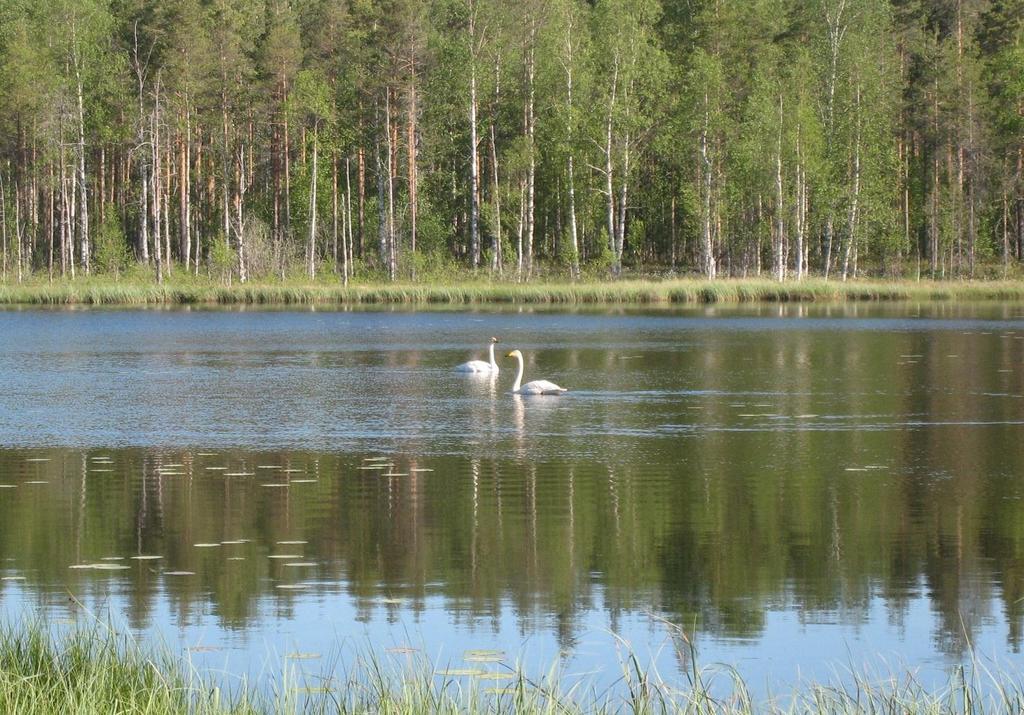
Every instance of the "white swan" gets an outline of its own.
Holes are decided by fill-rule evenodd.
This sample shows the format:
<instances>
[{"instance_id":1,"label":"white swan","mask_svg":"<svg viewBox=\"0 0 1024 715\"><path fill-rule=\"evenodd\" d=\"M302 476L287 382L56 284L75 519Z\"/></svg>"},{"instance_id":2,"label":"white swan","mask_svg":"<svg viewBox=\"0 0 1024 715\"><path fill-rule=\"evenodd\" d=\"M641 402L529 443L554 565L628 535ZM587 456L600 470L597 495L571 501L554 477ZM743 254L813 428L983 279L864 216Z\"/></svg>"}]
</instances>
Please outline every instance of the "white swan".
<instances>
[{"instance_id":1,"label":"white swan","mask_svg":"<svg viewBox=\"0 0 1024 715\"><path fill-rule=\"evenodd\" d=\"M537 380L521 385L524 369L524 365L522 353L518 350L513 350L505 356L517 358L518 368L514 384L512 390L513 393L526 395L560 395L568 390L546 380Z\"/></svg>"},{"instance_id":2,"label":"white swan","mask_svg":"<svg viewBox=\"0 0 1024 715\"><path fill-rule=\"evenodd\" d=\"M495 360L494 349L495 344L499 342L497 337L490 338L489 353L489 362L478 360L473 360L456 366L455 370L459 372L498 374L499 368Z\"/></svg>"}]
</instances>

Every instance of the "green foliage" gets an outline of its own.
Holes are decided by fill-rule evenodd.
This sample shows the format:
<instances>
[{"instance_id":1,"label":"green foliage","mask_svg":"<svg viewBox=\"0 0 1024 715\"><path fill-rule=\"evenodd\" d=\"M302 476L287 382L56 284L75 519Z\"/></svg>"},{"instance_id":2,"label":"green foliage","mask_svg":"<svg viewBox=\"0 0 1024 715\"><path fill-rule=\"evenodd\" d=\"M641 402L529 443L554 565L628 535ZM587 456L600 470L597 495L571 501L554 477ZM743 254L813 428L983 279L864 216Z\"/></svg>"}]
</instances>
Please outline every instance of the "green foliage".
<instances>
[{"instance_id":1,"label":"green foliage","mask_svg":"<svg viewBox=\"0 0 1024 715\"><path fill-rule=\"evenodd\" d=\"M214 275L218 276L220 280L226 283L230 281L231 273L235 265L236 254L229 245L222 233L214 237L209 247L209 266Z\"/></svg>"},{"instance_id":2,"label":"green foliage","mask_svg":"<svg viewBox=\"0 0 1024 715\"><path fill-rule=\"evenodd\" d=\"M187 174L193 241L208 242L240 204L243 224L265 223L280 261L267 271L288 272L306 254L313 147L318 154L316 217L332 216L333 161L339 161L339 191L361 212L367 265L373 264L378 186L392 186L402 262L411 248L411 206L420 207L416 249L458 262L467 254L470 232L470 86L474 87L483 245L501 228L508 248L520 222L533 226L536 263L566 264L564 234L571 183L583 251L599 266L619 264L618 247L601 237L613 208L612 234L633 225L625 251L666 268L674 247L689 246L683 270L700 269L705 228L719 266L747 276L769 258L766 237L782 231L784 257L792 267L798 213L815 273L836 270L843 247L852 246L866 268L882 273L911 256L943 275L968 276L977 261L1024 262L1024 0L806 0L751 0L747 2L640 0L526 0L518 5L492 0L297 2L290 0L10 0L0 5L0 176L17 194L29 268L49 263L47 207L81 206L83 180L91 222L100 203L121 213L130 246L138 246L141 221L126 219L142 199L142 176L153 186L156 156L166 184L170 234L178 235L183 212L178 175ZM235 267L256 277L270 261ZM171 261L182 262L183 242L174 241ZM315 254L324 255L325 231L318 231ZM532 180L534 201L528 209L525 189ZM774 185L781 162L782 188Z\"/></svg>"},{"instance_id":3,"label":"green foliage","mask_svg":"<svg viewBox=\"0 0 1024 715\"><path fill-rule=\"evenodd\" d=\"M127 268L131 259L131 253L117 212L112 210L107 212L101 225L95 235L93 264L98 272L105 274L113 274L116 278Z\"/></svg>"}]
</instances>

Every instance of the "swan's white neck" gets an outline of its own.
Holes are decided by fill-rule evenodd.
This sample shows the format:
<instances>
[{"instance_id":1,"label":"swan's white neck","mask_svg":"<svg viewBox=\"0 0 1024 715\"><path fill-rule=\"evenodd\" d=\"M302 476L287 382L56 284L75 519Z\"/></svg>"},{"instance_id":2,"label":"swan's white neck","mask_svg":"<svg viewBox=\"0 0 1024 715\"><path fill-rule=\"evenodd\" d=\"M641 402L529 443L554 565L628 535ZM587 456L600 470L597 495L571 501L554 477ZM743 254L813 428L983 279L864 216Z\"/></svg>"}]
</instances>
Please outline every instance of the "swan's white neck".
<instances>
[{"instance_id":1,"label":"swan's white neck","mask_svg":"<svg viewBox=\"0 0 1024 715\"><path fill-rule=\"evenodd\" d=\"M513 385L512 392L516 393L520 391L524 370L524 364L522 355L517 353L515 356L518 364L516 377Z\"/></svg>"},{"instance_id":2,"label":"swan's white neck","mask_svg":"<svg viewBox=\"0 0 1024 715\"><path fill-rule=\"evenodd\" d=\"M490 364L492 371L498 372L498 368L499 369L495 359L495 344L491 341L489 348L489 352Z\"/></svg>"}]
</instances>

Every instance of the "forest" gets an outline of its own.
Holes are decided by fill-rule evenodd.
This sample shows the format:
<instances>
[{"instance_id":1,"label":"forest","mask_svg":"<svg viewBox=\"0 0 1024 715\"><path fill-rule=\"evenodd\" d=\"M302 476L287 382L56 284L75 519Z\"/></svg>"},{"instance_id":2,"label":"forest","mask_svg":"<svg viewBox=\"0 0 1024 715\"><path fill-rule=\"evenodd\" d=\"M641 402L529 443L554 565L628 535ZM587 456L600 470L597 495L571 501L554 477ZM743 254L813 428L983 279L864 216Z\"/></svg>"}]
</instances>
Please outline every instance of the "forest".
<instances>
[{"instance_id":1,"label":"forest","mask_svg":"<svg viewBox=\"0 0 1024 715\"><path fill-rule=\"evenodd\" d=\"M974 278L1015 275L1024 255L1024 0L339 0L5 0L0 6L0 237L3 281L140 272L160 282L176 272L243 282L259 278L416 280L453 270L521 282L532 278L637 275L761 276L775 279L883 277Z\"/></svg>"}]
</instances>

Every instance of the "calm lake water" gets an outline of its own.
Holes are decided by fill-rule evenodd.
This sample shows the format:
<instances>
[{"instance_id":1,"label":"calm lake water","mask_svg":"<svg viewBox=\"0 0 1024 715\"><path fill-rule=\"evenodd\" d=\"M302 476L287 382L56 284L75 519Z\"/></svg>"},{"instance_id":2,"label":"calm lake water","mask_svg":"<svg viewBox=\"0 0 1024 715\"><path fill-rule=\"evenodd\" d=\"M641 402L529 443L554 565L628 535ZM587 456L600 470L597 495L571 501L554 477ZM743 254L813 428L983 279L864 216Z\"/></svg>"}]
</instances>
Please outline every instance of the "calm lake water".
<instances>
[{"instance_id":1,"label":"calm lake water","mask_svg":"<svg viewBox=\"0 0 1024 715\"><path fill-rule=\"evenodd\" d=\"M679 311L404 311L0 310L0 617L13 622L40 614L57 627L87 620L84 610L103 615L225 677L278 674L284 662L315 675L367 652L401 663L412 651L444 667L494 669L496 659L544 673L557 661L569 677L612 684L627 646L668 680L684 683L694 647L699 664L729 663L760 693L850 668L919 669L922 681L943 682L944 672L972 654L1014 671L1024 662L1024 305L775 306ZM497 380L456 375L453 365L484 353L491 334L526 353L526 379L549 378L572 390L562 398L511 396L514 364L506 360Z\"/></svg>"}]
</instances>

